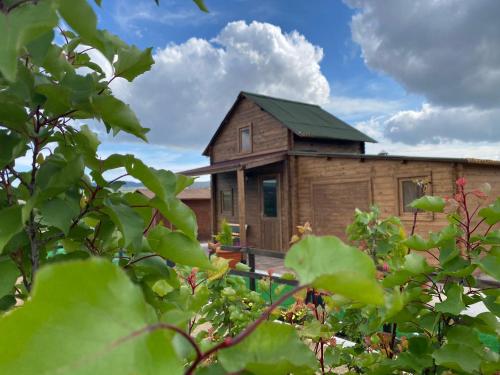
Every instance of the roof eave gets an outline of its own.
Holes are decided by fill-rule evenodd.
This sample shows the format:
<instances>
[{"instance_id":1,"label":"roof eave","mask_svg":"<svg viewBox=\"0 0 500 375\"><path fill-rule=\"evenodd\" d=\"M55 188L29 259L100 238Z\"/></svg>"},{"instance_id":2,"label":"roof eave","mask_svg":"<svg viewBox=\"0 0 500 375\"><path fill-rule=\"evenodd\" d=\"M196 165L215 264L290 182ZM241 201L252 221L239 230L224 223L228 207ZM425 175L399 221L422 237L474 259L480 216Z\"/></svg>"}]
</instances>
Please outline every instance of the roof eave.
<instances>
[{"instance_id":1,"label":"roof eave","mask_svg":"<svg viewBox=\"0 0 500 375\"><path fill-rule=\"evenodd\" d=\"M293 133L302 138L319 139L327 139L332 140L349 141L366 142L373 143L377 143L379 142L370 137L365 135L366 139L341 138L339 137L328 137L314 136L306 134L296 131L290 127L285 125L285 126L293 132Z\"/></svg>"}]
</instances>

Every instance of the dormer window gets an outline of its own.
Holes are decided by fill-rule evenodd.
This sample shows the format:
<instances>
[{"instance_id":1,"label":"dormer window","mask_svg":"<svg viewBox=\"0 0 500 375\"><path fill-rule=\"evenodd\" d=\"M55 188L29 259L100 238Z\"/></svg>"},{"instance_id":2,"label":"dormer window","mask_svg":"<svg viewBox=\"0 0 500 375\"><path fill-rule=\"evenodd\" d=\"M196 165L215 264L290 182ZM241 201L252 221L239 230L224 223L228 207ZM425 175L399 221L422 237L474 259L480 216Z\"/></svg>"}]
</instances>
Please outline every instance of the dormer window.
<instances>
[{"instance_id":1,"label":"dormer window","mask_svg":"<svg viewBox=\"0 0 500 375\"><path fill-rule=\"evenodd\" d=\"M239 138L238 142L239 146L239 153L250 153L252 150L252 138L251 125L247 125L249 126L240 127L239 130Z\"/></svg>"}]
</instances>

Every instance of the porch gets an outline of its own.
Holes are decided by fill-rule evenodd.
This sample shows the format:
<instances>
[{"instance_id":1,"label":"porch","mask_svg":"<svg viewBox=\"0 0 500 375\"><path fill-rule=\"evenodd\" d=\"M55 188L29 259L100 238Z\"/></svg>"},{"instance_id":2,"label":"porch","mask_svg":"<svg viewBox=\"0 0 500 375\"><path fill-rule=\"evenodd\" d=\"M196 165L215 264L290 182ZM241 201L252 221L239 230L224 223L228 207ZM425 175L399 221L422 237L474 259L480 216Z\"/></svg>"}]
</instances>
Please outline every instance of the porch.
<instances>
[{"instance_id":1,"label":"porch","mask_svg":"<svg viewBox=\"0 0 500 375\"><path fill-rule=\"evenodd\" d=\"M239 245L278 251L285 251L288 247L288 242L291 236L290 230L291 224L289 187L290 183L289 172L289 166L286 153L280 152L216 163L209 166L183 172L185 175L197 176L209 174L211 178L211 226L213 235L218 232L222 221L239 225Z\"/></svg>"}]
</instances>

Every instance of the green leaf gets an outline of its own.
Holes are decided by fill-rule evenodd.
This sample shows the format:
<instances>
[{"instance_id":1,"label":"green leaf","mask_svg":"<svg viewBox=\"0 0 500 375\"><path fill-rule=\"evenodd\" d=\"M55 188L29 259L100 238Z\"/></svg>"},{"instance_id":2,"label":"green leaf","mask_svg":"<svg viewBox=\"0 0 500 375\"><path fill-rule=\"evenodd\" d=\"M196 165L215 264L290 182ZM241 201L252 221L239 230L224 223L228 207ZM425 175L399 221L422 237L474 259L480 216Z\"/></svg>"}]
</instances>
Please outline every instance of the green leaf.
<instances>
[{"instance_id":1,"label":"green leaf","mask_svg":"<svg viewBox=\"0 0 500 375\"><path fill-rule=\"evenodd\" d=\"M497 198L495 202L486 207L479 210L478 216L485 219L485 222L490 225L493 225L499 222L500 222L500 197L498 198Z\"/></svg>"},{"instance_id":2,"label":"green leaf","mask_svg":"<svg viewBox=\"0 0 500 375\"><path fill-rule=\"evenodd\" d=\"M423 239L420 235L416 234L414 234L406 239L406 240L402 242L411 249L413 249L419 251L424 251L429 249L433 247L432 243Z\"/></svg>"},{"instance_id":3,"label":"green leaf","mask_svg":"<svg viewBox=\"0 0 500 375\"><path fill-rule=\"evenodd\" d=\"M480 260L477 263L482 270L497 280L500 280L500 247L492 247L489 253Z\"/></svg>"},{"instance_id":4,"label":"green leaf","mask_svg":"<svg viewBox=\"0 0 500 375\"><path fill-rule=\"evenodd\" d=\"M171 198L164 201L155 196L150 202L151 206L159 210L161 214L173 224L176 228L180 230L186 235L193 239L196 239L198 231L196 217L193 211L185 204L180 200L176 198Z\"/></svg>"},{"instance_id":5,"label":"green leaf","mask_svg":"<svg viewBox=\"0 0 500 375\"><path fill-rule=\"evenodd\" d=\"M203 12L208 12L208 9L204 3L204 0L193 0L200 10L205 11Z\"/></svg>"},{"instance_id":6,"label":"green leaf","mask_svg":"<svg viewBox=\"0 0 500 375\"><path fill-rule=\"evenodd\" d=\"M240 343L230 348L220 351L218 355L220 362L227 372L236 373L245 370L253 374L273 374L277 375L282 374L314 374L314 371L317 367L317 362L312 352L298 337L294 327L284 324L280 324L269 322L264 322L250 335Z\"/></svg>"},{"instance_id":7,"label":"green leaf","mask_svg":"<svg viewBox=\"0 0 500 375\"><path fill-rule=\"evenodd\" d=\"M20 272L13 260L9 258L5 257L0 257L0 297L4 296L11 293L14 286L18 277L20 276Z\"/></svg>"},{"instance_id":8,"label":"green leaf","mask_svg":"<svg viewBox=\"0 0 500 375\"><path fill-rule=\"evenodd\" d=\"M22 47L42 34L48 32L57 25L58 18L49 1L43 1L35 5L31 4L18 7L8 13L0 12L0 50L0 71L7 80L14 81L16 77L18 56L20 55Z\"/></svg>"},{"instance_id":9,"label":"green leaf","mask_svg":"<svg viewBox=\"0 0 500 375\"><path fill-rule=\"evenodd\" d=\"M481 361L481 357L467 346L459 344L445 344L444 346L435 351L432 355L438 365L444 366L456 370L471 373L478 371Z\"/></svg>"},{"instance_id":10,"label":"green leaf","mask_svg":"<svg viewBox=\"0 0 500 375\"><path fill-rule=\"evenodd\" d=\"M112 220L119 228L123 236L123 247L127 247L132 244L135 248L139 246L143 234L144 226L144 222L140 215L134 211L134 209L121 202L115 202L110 199L105 199L103 202L104 206L108 208L107 212Z\"/></svg>"},{"instance_id":11,"label":"green leaf","mask_svg":"<svg viewBox=\"0 0 500 375\"><path fill-rule=\"evenodd\" d=\"M0 312L3 311L7 311L11 309L16 303L17 302L15 297L12 295L6 295L0 298Z\"/></svg>"},{"instance_id":12,"label":"green leaf","mask_svg":"<svg viewBox=\"0 0 500 375\"><path fill-rule=\"evenodd\" d=\"M414 275L417 275L431 272L432 270L424 257L416 253L411 253L406 255L404 259L404 263L402 268L407 271Z\"/></svg>"},{"instance_id":13,"label":"green leaf","mask_svg":"<svg viewBox=\"0 0 500 375\"><path fill-rule=\"evenodd\" d=\"M153 284L152 289L158 296L163 297L165 296L174 289L166 280L162 279L160 279Z\"/></svg>"},{"instance_id":14,"label":"green leaf","mask_svg":"<svg viewBox=\"0 0 500 375\"><path fill-rule=\"evenodd\" d=\"M55 115L59 115L64 113L72 109L71 96L71 90L68 88L60 85L52 84L45 84L36 86L36 92L37 92L45 96L47 100L43 106L50 112Z\"/></svg>"},{"instance_id":15,"label":"green leaf","mask_svg":"<svg viewBox=\"0 0 500 375\"><path fill-rule=\"evenodd\" d=\"M63 198L59 197L46 201L41 205L40 210L42 217L42 222L47 225L56 227L62 231L66 236L68 233L73 219L79 214L80 210L79 199L66 196Z\"/></svg>"},{"instance_id":16,"label":"green leaf","mask_svg":"<svg viewBox=\"0 0 500 375\"><path fill-rule=\"evenodd\" d=\"M442 302L435 304L435 311L452 314L455 315L459 315L466 307L463 301L463 289L461 285L455 284L451 284L449 288L446 290L445 294L447 298Z\"/></svg>"},{"instance_id":17,"label":"green leaf","mask_svg":"<svg viewBox=\"0 0 500 375\"><path fill-rule=\"evenodd\" d=\"M149 71L154 63L151 53L152 48L148 48L142 51L133 45L126 48L122 48L118 50L118 60L114 63L115 75L126 79L129 81L133 81L138 76L147 71Z\"/></svg>"},{"instance_id":18,"label":"green leaf","mask_svg":"<svg viewBox=\"0 0 500 375\"><path fill-rule=\"evenodd\" d=\"M500 229L498 230L494 230L489 233L485 236L483 236L481 237L481 241L483 244L500 245Z\"/></svg>"},{"instance_id":19,"label":"green leaf","mask_svg":"<svg viewBox=\"0 0 500 375\"><path fill-rule=\"evenodd\" d=\"M38 171L36 176L37 182L37 193L40 200L52 197L56 195L67 191L69 188L78 183L84 172L84 168L83 157L76 152L72 155L70 155L68 159L60 153L56 153L47 158Z\"/></svg>"},{"instance_id":20,"label":"green leaf","mask_svg":"<svg viewBox=\"0 0 500 375\"><path fill-rule=\"evenodd\" d=\"M5 93L0 92L0 124L8 128L21 133L26 133L26 128L25 123L28 118L22 102L12 95L8 95Z\"/></svg>"},{"instance_id":21,"label":"green leaf","mask_svg":"<svg viewBox=\"0 0 500 375\"><path fill-rule=\"evenodd\" d=\"M128 174L139 180L159 198L162 200L169 198L173 198L176 190L176 175L170 171L158 170L146 166L141 160L134 158L130 158L126 163L126 169Z\"/></svg>"},{"instance_id":22,"label":"green leaf","mask_svg":"<svg viewBox=\"0 0 500 375\"><path fill-rule=\"evenodd\" d=\"M0 170L9 164L17 158L25 154L27 150L25 139L17 134L12 132L13 133L9 133L0 129Z\"/></svg>"},{"instance_id":23,"label":"green leaf","mask_svg":"<svg viewBox=\"0 0 500 375\"><path fill-rule=\"evenodd\" d=\"M145 141L147 140L145 135L149 130L141 126L136 116L129 106L112 96L106 95L101 95L93 97L93 106L99 118L103 120L105 124L111 127L115 134L122 130L138 137Z\"/></svg>"},{"instance_id":24,"label":"green leaf","mask_svg":"<svg viewBox=\"0 0 500 375\"><path fill-rule=\"evenodd\" d=\"M159 254L163 257L180 264L208 269L212 269L213 268L205 252L198 241L192 239L180 232L173 232L160 225L150 231L148 235L148 241L153 251Z\"/></svg>"},{"instance_id":25,"label":"green leaf","mask_svg":"<svg viewBox=\"0 0 500 375\"><path fill-rule=\"evenodd\" d=\"M195 178L187 176L181 174L177 174L176 177L176 190L175 194L177 195L178 194L186 188L194 183L195 179Z\"/></svg>"},{"instance_id":26,"label":"green leaf","mask_svg":"<svg viewBox=\"0 0 500 375\"><path fill-rule=\"evenodd\" d=\"M37 275L31 299L27 300L23 306L0 318L0 373L22 375L76 375L171 374L182 374L183 370L171 344L172 337L170 333L159 330L150 333L146 332L129 336L158 321L152 307L145 303L142 291L130 281L126 274L110 262L94 258L86 261L64 262L42 268Z\"/></svg>"},{"instance_id":27,"label":"green leaf","mask_svg":"<svg viewBox=\"0 0 500 375\"><path fill-rule=\"evenodd\" d=\"M91 40L95 39L97 31L97 18L95 13L87 0L58 0L59 12L69 26L84 38Z\"/></svg>"},{"instance_id":28,"label":"green leaf","mask_svg":"<svg viewBox=\"0 0 500 375\"><path fill-rule=\"evenodd\" d=\"M375 276L376 272L375 266L372 260L368 255L353 247L347 245L338 238L331 236L320 237L312 236L307 236L289 249L285 261L285 266L296 271L301 284L311 284L318 288L331 291L360 302L383 305L383 294L382 289Z\"/></svg>"},{"instance_id":29,"label":"green leaf","mask_svg":"<svg viewBox=\"0 0 500 375\"><path fill-rule=\"evenodd\" d=\"M1 254L5 246L15 235L23 230L22 207L17 205L9 207L0 210L0 254Z\"/></svg>"},{"instance_id":30,"label":"green leaf","mask_svg":"<svg viewBox=\"0 0 500 375\"><path fill-rule=\"evenodd\" d=\"M417 209L428 212L443 212L445 205L445 201L442 197L428 196L426 195L410 203L410 206Z\"/></svg>"},{"instance_id":31,"label":"green leaf","mask_svg":"<svg viewBox=\"0 0 500 375\"><path fill-rule=\"evenodd\" d=\"M483 347L476 332L472 328L455 324L448 332L447 337L447 343L439 349L434 352L433 356L437 364L443 366L456 370L471 373L478 371L481 360L482 349Z\"/></svg>"}]
</instances>

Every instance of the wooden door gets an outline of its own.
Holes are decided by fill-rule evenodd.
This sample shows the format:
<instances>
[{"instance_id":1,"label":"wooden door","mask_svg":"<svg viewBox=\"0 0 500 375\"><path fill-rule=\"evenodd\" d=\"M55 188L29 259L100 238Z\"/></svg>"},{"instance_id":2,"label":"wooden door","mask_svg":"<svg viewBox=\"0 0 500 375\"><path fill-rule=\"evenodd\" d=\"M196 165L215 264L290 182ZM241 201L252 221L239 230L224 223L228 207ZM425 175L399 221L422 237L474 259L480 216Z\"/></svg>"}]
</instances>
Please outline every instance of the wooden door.
<instances>
[{"instance_id":1,"label":"wooden door","mask_svg":"<svg viewBox=\"0 0 500 375\"><path fill-rule=\"evenodd\" d=\"M281 217L280 213L281 209L280 204L280 183L279 174L274 175L264 176L259 178L260 217L261 225L261 247L264 249L281 251Z\"/></svg>"}]
</instances>

